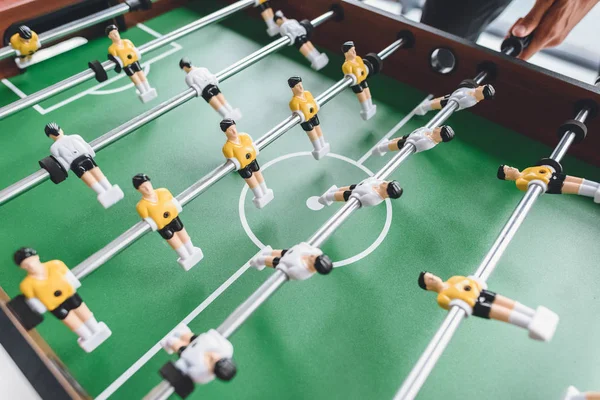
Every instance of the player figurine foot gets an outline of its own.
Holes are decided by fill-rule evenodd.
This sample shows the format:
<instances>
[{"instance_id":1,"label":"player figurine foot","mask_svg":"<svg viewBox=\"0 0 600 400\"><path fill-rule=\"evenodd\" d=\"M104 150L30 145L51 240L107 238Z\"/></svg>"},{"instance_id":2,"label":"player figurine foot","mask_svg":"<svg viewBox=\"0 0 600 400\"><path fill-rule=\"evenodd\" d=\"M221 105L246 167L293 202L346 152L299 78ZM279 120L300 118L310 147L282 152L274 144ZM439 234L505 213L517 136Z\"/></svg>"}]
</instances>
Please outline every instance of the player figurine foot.
<instances>
[{"instance_id":1,"label":"player figurine foot","mask_svg":"<svg viewBox=\"0 0 600 400\"><path fill-rule=\"evenodd\" d=\"M110 207L123 199L124 194L118 185L112 185L105 176L94 160L95 153L91 146L78 135L65 135L63 131L56 123L52 122L47 124L44 129L46 136L55 141L50 148L52 156L56 162L52 167L50 163L46 162L42 162L42 167L50 169L51 178L56 175L61 175L62 179L66 178L69 170L73 171L86 185L96 192L98 201L105 209Z\"/></svg>"},{"instance_id":2,"label":"player figurine foot","mask_svg":"<svg viewBox=\"0 0 600 400\"><path fill-rule=\"evenodd\" d=\"M78 343L83 350L90 353L112 335L105 323L97 321L92 313L75 290L82 285L79 281L63 262L59 260L53 260L42 263L36 251L31 248L22 248L14 253L14 262L21 268L27 272L27 277L20 283L20 289L31 309L40 314L49 311L66 325L72 331L79 336Z\"/></svg>"},{"instance_id":3,"label":"player figurine foot","mask_svg":"<svg viewBox=\"0 0 600 400\"><path fill-rule=\"evenodd\" d=\"M437 301L440 306L448 311L453 305L462 309L469 315L506 322L528 330L531 339L543 341L551 341L559 321L558 315L546 308L541 306L534 310L518 302L487 290L487 286L473 277L455 276L444 282L438 277L429 272L421 272L418 281L419 286L423 289L438 293Z\"/></svg>"},{"instance_id":4,"label":"player figurine foot","mask_svg":"<svg viewBox=\"0 0 600 400\"><path fill-rule=\"evenodd\" d=\"M459 107L457 111L472 107L482 100L487 99L493 99L495 96L495 90L492 85L487 84L475 88L463 87L459 88L451 94L426 101L420 104L415 113L421 116L432 110L439 110L446 106L450 100L457 103Z\"/></svg>"},{"instance_id":5,"label":"player figurine foot","mask_svg":"<svg viewBox=\"0 0 600 400\"><path fill-rule=\"evenodd\" d=\"M563 174L561 164L551 159L544 159L540 161L541 165L527 168L522 171L505 165L501 165L498 170L497 177L502 180L515 181L517 188L522 191L526 191L530 185L534 183L543 187L546 193L551 194L576 194L582 196L593 198L595 203L600 203L600 183L584 179Z\"/></svg>"},{"instance_id":6,"label":"player figurine foot","mask_svg":"<svg viewBox=\"0 0 600 400\"><path fill-rule=\"evenodd\" d=\"M386 181L370 177L358 184L342 187L332 186L327 192L320 196L318 202L326 207L336 202L345 202L352 198L356 198L360 203L361 207L375 206L383 202L386 198L397 199L403 194L403 190L397 181Z\"/></svg>"},{"instance_id":7,"label":"player figurine foot","mask_svg":"<svg viewBox=\"0 0 600 400\"><path fill-rule=\"evenodd\" d=\"M274 21L274 14L269 0L255 0L255 6L259 8L261 15L267 26L267 31L268 35L272 37L277 35L279 32L279 27Z\"/></svg>"},{"instance_id":8,"label":"player figurine foot","mask_svg":"<svg viewBox=\"0 0 600 400\"><path fill-rule=\"evenodd\" d=\"M138 92L140 100L145 103L157 97L157 90L151 87L140 65L141 55L137 49L129 39L121 39L118 29L116 25L109 25L105 31L106 35L111 39L112 44L108 49L108 58L116 64L115 71L119 74L122 69L134 84Z\"/></svg>"},{"instance_id":9,"label":"player figurine foot","mask_svg":"<svg viewBox=\"0 0 600 400\"><path fill-rule=\"evenodd\" d=\"M301 77L295 76L288 79L288 84L292 91L293 96L289 104L289 107L293 114L298 115L301 119L301 127L307 134L312 144L314 149L312 153L314 158L318 160L330 152L330 144L325 141L320 125L320 121L317 114L320 108L312 95L309 91L304 90Z\"/></svg>"},{"instance_id":10,"label":"player figurine foot","mask_svg":"<svg viewBox=\"0 0 600 400\"><path fill-rule=\"evenodd\" d=\"M251 260L250 264L260 271L267 267L279 269L287 275L290 280L305 280L311 277L317 272L322 275L327 275L333 270L333 264L329 257L323 253L320 249L312 246L307 243L303 242L288 249L278 250L274 250L269 246L265 247L260 253Z\"/></svg>"},{"instance_id":11,"label":"player figurine foot","mask_svg":"<svg viewBox=\"0 0 600 400\"><path fill-rule=\"evenodd\" d=\"M361 107L360 115L363 120L368 120L376 114L376 105L372 104L372 99L369 87L366 79L370 72L368 68L361 57L357 55L354 43L355 42L350 41L343 43L342 50L345 57L345 61L342 66L342 71L346 77L350 77L352 80L352 84L351 89L356 95Z\"/></svg>"},{"instance_id":12,"label":"player figurine foot","mask_svg":"<svg viewBox=\"0 0 600 400\"><path fill-rule=\"evenodd\" d=\"M179 257L177 261L186 272L202 260L203 254L201 249L193 245L191 239L179 217L179 213L182 212L182 207L178 200L174 197L168 189L164 188L154 189L148 176L144 174L138 174L133 177L132 181L134 188L142 194L142 198L138 203L136 207L138 213L151 227L153 231L157 231L167 242Z\"/></svg>"},{"instance_id":13,"label":"player figurine foot","mask_svg":"<svg viewBox=\"0 0 600 400\"><path fill-rule=\"evenodd\" d=\"M373 151L373 154L381 156L390 151L397 151L403 148L408 143L412 144L415 148L416 153L428 150L434 147L441 142L450 142L454 137L454 132L450 126L442 126L433 129L424 127L417 129L408 135L380 142Z\"/></svg>"},{"instance_id":14,"label":"player figurine foot","mask_svg":"<svg viewBox=\"0 0 600 400\"><path fill-rule=\"evenodd\" d=\"M586 392L582 393L573 386L569 386L562 399L563 400L600 400L600 392Z\"/></svg>"},{"instance_id":15,"label":"player figurine foot","mask_svg":"<svg viewBox=\"0 0 600 400\"><path fill-rule=\"evenodd\" d=\"M28 27L23 25L18 28L17 32L10 37L10 46L14 49L17 56L15 60L16 65L21 69L23 69L34 63L33 56L41 47L41 45L37 34Z\"/></svg>"},{"instance_id":16,"label":"player figurine foot","mask_svg":"<svg viewBox=\"0 0 600 400\"><path fill-rule=\"evenodd\" d=\"M274 21L279 28L281 36L288 37L290 40L290 45L295 45L303 56L304 55L311 63L311 67L316 70L319 70L323 68L328 64L329 60L326 54L321 53L317 50L309 39L309 33L313 28L309 20L304 20L300 22L293 19L287 19L281 11L277 11L274 17Z\"/></svg>"},{"instance_id":17,"label":"player figurine foot","mask_svg":"<svg viewBox=\"0 0 600 400\"><path fill-rule=\"evenodd\" d=\"M215 75L210 72L207 68L193 66L191 62L188 58L182 58L179 63L179 67L187 73L185 81L188 86L197 92L197 96L201 96L214 110L218 112L221 118L231 118L235 120L241 119L242 115L239 109L235 109L230 105L221 92L218 86L219 83Z\"/></svg>"},{"instance_id":18,"label":"player figurine foot","mask_svg":"<svg viewBox=\"0 0 600 400\"><path fill-rule=\"evenodd\" d=\"M230 381L236 375L237 369L232 359L234 350L232 344L218 332L212 329L197 336L186 326L182 324L177 327L160 342L162 346L168 354L178 353L179 359L174 362L170 361L163 366L160 371L161 376L172 386L177 394L184 399L194 390L194 384L207 384L216 378L222 381Z\"/></svg>"},{"instance_id":19,"label":"player figurine foot","mask_svg":"<svg viewBox=\"0 0 600 400\"><path fill-rule=\"evenodd\" d=\"M254 144L251 137L246 133L238 133L236 123L233 119L228 118L221 121L220 127L227 137L227 141L222 149L223 154L227 159L233 163L240 176L245 180L254 195L253 202L256 207L260 209L267 205L274 197L273 191L267 187L259 165L256 158L259 153L258 149Z\"/></svg>"}]
</instances>

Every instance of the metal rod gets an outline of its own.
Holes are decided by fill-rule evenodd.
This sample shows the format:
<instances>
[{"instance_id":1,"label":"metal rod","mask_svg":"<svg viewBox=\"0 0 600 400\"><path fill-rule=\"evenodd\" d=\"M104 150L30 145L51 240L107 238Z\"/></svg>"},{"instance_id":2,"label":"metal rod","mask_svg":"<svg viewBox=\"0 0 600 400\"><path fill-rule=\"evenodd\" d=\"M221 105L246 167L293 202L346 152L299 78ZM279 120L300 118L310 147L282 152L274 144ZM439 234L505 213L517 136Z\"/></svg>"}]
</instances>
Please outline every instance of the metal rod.
<instances>
[{"instance_id":1,"label":"metal rod","mask_svg":"<svg viewBox=\"0 0 600 400\"><path fill-rule=\"evenodd\" d=\"M145 396L144 396L143 400L165 400L169 398L174 392L174 388L168 382L164 380L159 384L150 392Z\"/></svg>"},{"instance_id":2,"label":"metal rod","mask_svg":"<svg viewBox=\"0 0 600 400\"><path fill-rule=\"evenodd\" d=\"M97 152L164 114L176 108L197 96L196 91L190 88L151 109L90 142L93 149ZM216 74L218 81L223 82L269 55L288 45L291 40L287 37L283 37L256 51ZM0 191L0 205L5 203L50 178L49 174L42 169L33 174ZM319 25L333 17L334 13L329 11L310 22L315 26ZM300 117L294 115L281 124L294 124L280 134L284 133L300 122ZM262 139L272 141L279 137L267 134ZM324 104L322 95L315 100L321 99L320 105Z\"/></svg>"},{"instance_id":3,"label":"metal rod","mask_svg":"<svg viewBox=\"0 0 600 400\"><path fill-rule=\"evenodd\" d=\"M185 26L153 40L139 47L138 50L142 55L196 31L213 23L220 21L236 12L248 7L254 4L254 0L241 0L237 2L210 14ZM94 79L95 75L91 68L84 71L39 91L27 96L8 105L0 108L0 119L4 118L28 107L87 81ZM107 71L113 70L116 65L113 61L107 60L102 63L103 68Z\"/></svg>"},{"instance_id":4,"label":"metal rod","mask_svg":"<svg viewBox=\"0 0 600 400\"><path fill-rule=\"evenodd\" d=\"M394 400L410 400L414 399L441 356L466 315L465 311L456 307L452 307L438 330L400 388L396 395ZM540 196L544 193L544 189L540 184L532 183L529 187L509 218L492 246L475 272L474 276L485 282L494 270L503 254L535 203ZM550 157L557 161L561 160L573 142L575 134L568 130L563 136ZM585 122L590 110L584 107L577 115L575 119L581 122Z\"/></svg>"}]
</instances>

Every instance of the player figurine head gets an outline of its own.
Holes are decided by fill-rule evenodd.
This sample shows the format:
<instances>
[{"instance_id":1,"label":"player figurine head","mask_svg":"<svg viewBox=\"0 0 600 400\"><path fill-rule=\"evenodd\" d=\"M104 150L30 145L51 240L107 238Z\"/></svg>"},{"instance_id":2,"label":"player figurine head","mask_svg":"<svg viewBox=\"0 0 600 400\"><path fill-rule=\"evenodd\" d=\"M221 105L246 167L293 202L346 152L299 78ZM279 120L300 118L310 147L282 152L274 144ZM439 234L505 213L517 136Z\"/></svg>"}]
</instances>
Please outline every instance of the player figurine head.
<instances>
[{"instance_id":1,"label":"player figurine head","mask_svg":"<svg viewBox=\"0 0 600 400\"><path fill-rule=\"evenodd\" d=\"M277 26L281 26L287 19L281 10L278 10L274 15L273 20Z\"/></svg>"},{"instance_id":2,"label":"player figurine head","mask_svg":"<svg viewBox=\"0 0 600 400\"><path fill-rule=\"evenodd\" d=\"M55 141L57 140L64 135L63 131L57 123L53 122L46 124L44 131L47 137L48 137Z\"/></svg>"},{"instance_id":3,"label":"player figurine head","mask_svg":"<svg viewBox=\"0 0 600 400\"><path fill-rule=\"evenodd\" d=\"M392 199L397 199L401 197L403 193L403 189L397 181L391 181L384 185L386 185L386 194Z\"/></svg>"},{"instance_id":4,"label":"player figurine head","mask_svg":"<svg viewBox=\"0 0 600 400\"><path fill-rule=\"evenodd\" d=\"M118 29L116 25L110 25L105 28L105 33L113 42L117 42L121 40L120 35Z\"/></svg>"},{"instance_id":5,"label":"player figurine head","mask_svg":"<svg viewBox=\"0 0 600 400\"><path fill-rule=\"evenodd\" d=\"M297 76L292 77L288 79L288 84L292 91L295 96L301 96L304 91L304 90L301 77Z\"/></svg>"},{"instance_id":6,"label":"player figurine head","mask_svg":"<svg viewBox=\"0 0 600 400\"><path fill-rule=\"evenodd\" d=\"M36 250L32 248L23 247L16 251L13 257L15 264L26 271L31 274L35 274L40 271L40 268L44 269L43 268Z\"/></svg>"},{"instance_id":7,"label":"player figurine head","mask_svg":"<svg viewBox=\"0 0 600 400\"><path fill-rule=\"evenodd\" d=\"M503 180L515 181L520 178L521 174L521 172L516 168L505 165L501 165L498 170L497 175L498 179Z\"/></svg>"},{"instance_id":8,"label":"player figurine head","mask_svg":"<svg viewBox=\"0 0 600 400\"><path fill-rule=\"evenodd\" d=\"M448 142L450 141L454 138L455 134L453 130L450 126L445 125L438 128L435 128L440 130L440 136L443 142Z\"/></svg>"},{"instance_id":9,"label":"player figurine head","mask_svg":"<svg viewBox=\"0 0 600 400\"><path fill-rule=\"evenodd\" d=\"M441 278L427 271L422 271L419 276L418 281L419 286L424 290L437 292L438 293L444 289L444 283Z\"/></svg>"},{"instance_id":10,"label":"player figurine head","mask_svg":"<svg viewBox=\"0 0 600 400\"><path fill-rule=\"evenodd\" d=\"M327 275L332 271L333 267L333 263L328 256L323 254L318 256L316 255L312 255L308 256L308 267L315 270L322 275Z\"/></svg>"},{"instance_id":11,"label":"player figurine head","mask_svg":"<svg viewBox=\"0 0 600 400\"><path fill-rule=\"evenodd\" d=\"M231 358L222 358L217 360L214 364L214 373L217 378L222 381L229 381L234 378L237 372L237 369L235 364ZM217 354L212 352L207 354L210 357Z\"/></svg>"},{"instance_id":12,"label":"player figurine head","mask_svg":"<svg viewBox=\"0 0 600 400\"><path fill-rule=\"evenodd\" d=\"M352 60L357 56L355 46L353 41L346 41L342 46L342 51L347 61L348 60Z\"/></svg>"},{"instance_id":13,"label":"player figurine head","mask_svg":"<svg viewBox=\"0 0 600 400\"><path fill-rule=\"evenodd\" d=\"M495 90L493 86L489 84L487 84L483 86L482 93L484 97L484 99L493 99L495 96Z\"/></svg>"},{"instance_id":14,"label":"player figurine head","mask_svg":"<svg viewBox=\"0 0 600 400\"><path fill-rule=\"evenodd\" d=\"M18 28L18 33L20 38L23 42L28 43L32 38L32 32L30 28L24 25L23 25Z\"/></svg>"},{"instance_id":15,"label":"player figurine head","mask_svg":"<svg viewBox=\"0 0 600 400\"><path fill-rule=\"evenodd\" d=\"M223 119L220 123L220 128L226 135L229 140L234 140L236 139L238 134L235 121L234 120L230 118L225 118L227 119Z\"/></svg>"},{"instance_id":16,"label":"player figurine head","mask_svg":"<svg viewBox=\"0 0 600 400\"><path fill-rule=\"evenodd\" d=\"M154 194L154 190L149 177L145 174L140 173L136 175L132 178L132 182L135 189L141 193L143 197L149 197Z\"/></svg>"},{"instance_id":17,"label":"player figurine head","mask_svg":"<svg viewBox=\"0 0 600 400\"><path fill-rule=\"evenodd\" d=\"M185 57L183 57L179 62L179 67L187 73L189 73L191 70L193 66L189 58Z\"/></svg>"}]
</instances>

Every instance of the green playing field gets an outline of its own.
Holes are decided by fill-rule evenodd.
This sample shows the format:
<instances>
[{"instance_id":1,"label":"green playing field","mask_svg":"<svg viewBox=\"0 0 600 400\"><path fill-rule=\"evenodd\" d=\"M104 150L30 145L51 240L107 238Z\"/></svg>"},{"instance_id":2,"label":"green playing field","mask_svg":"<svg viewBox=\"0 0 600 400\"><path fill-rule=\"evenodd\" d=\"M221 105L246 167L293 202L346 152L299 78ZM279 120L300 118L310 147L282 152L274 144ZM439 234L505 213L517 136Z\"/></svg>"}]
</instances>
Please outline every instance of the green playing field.
<instances>
[{"instance_id":1,"label":"green playing field","mask_svg":"<svg viewBox=\"0 0 600 400\"><path fill-rule=\"evenodd\" d=\"M405 189L403 197L378 208L359 210L322 248L339 264L331 275L287 284L232 337L239 374L232 382L198 386L191 399L387 399L393 396L445 316L432 295L417 287L418 271L429 270L443 277L472 274L522 195L512 183L496 180L497 165L506 164L524 168L550 154L550 148L464 111L449 119L457 138L426 153L415 155L392 175ZM310 210L306 201L332 186L356 183L379 169L391 156L371 157L368 151L427 95L382 75L369 80L379 113L369 122L362 122L354 94L349 89L323 107L319 114L326 139L331 143L332 154L317 163L310 155L311 144L298 126L261 152L259 160L276 198L264 210L255 209L238 174L231 174L185 207L181 217L195 243L204 250L205 260L186 273L176 263L177 256L156 233L150 233L85 279L79 292L98 318L110 326L113 336L90 355L78 348L75 336L50 314L38 329L93 398L139 399L160 381L158 370L170 357L156 343L187 316L195 333L215 328L271 274L270 270L259 272L244 265L264 244L283 249L306 239L339 208L337 204L322 210ZM525 331L505 324L473 318L465 322L421 392L422 399L557 399L570 384L582 389L600 389L598 333L600 329L600 309L595 282L600 281L600 211L589 197L547 195L538 202L488 283L491 289L533 307L544 305L558 313L562 319L552 343L530 341ZM146 172L157 186L178 194L224 161L221 151L225 139L218 126L219 118L201 99L194 99L98 153L96 160L109 179L123 188L125 199L107 211L98 204L93 193L73 176L57 187L48 181L0 208L3 236L0 252L5 267L0 284L13 297L24 274L10 261L14 250L25 245L37 248L43 260L60 259L72 268L140 220L134 209L139 196L130 183L133 174ZM38 170L37 161L49 154L50 142L43 133L45 123L56 120L68 134L77 133L89 141L187 88L177 62L184 55L215 73L270 42L261 21L241 13L218 25L210 26L145 56L151 84L158 89L159 101L141 105L124 74L105 86L90 82L1 121L0 184L1 189ZM289 46L219 85L231 103L245 114L238 127L257 139L289 115L287 78L299 74L315 97L341 78L342 55L329 52L330 65L315 73L293 47ZM34 66L9 83L28 94L82 70L90 59L105 57L108 40L101 38L54 60ZM170 12L122 35L139 45L192 21L222 5L197 5ZM569 174L600 182L600 170L568 156L563 163ZM428 121L424 117L411 118L396 135L408 133ZM5 85L0 85L1 106L19 98ZM370 48L359 53L382 50Z\"/></svg>"}]
</instances>

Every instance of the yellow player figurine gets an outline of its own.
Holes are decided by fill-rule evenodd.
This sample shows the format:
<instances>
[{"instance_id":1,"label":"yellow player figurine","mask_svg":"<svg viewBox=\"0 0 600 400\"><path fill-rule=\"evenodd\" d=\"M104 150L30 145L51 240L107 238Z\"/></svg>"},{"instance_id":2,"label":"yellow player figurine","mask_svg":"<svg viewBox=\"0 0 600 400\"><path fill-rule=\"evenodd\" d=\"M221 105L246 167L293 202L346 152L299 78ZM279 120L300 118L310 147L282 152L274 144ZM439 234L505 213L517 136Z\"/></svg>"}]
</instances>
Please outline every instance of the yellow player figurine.
<instances>
[{"instance_id":1,"label":"yellow player figurine","mask_svg":"<svg viewBox=\"0 0 600 400\"><path fill-rule=\"evenodd\" d=\"M595 182L581 178L566 175L557 171L552 167L548 165L536 166L527 168L522 171L506 165L501 165L498 170L497 178L504 180L515 181L517 188L522 191L526 191L531 182L536 182L540 184L544 187L546 193L553 194L575 194L593 198L595 203L600 203L600 183ZM560 168L558 163L554 162L556 168Z\"/></svg>"},{"instance_id":2,"label":"yellow player figurine","mask_svg":"<svg viewBox=\"0 0 600 400\"><path fill-rule=\"evenodd\" d=\"M469 315L506 322L528 330L530 338L542 341L550 341L554 335L559 319L555 313L544 307L540 306L535 310L513 300L487 290L487 286L473 277L455 276L445 282L440 278L429 272L420 272L418 283L422 289L438 293L437 300L439 306L447 310L454 306L461 308Z\"/></svg>"},{"instance_id":3,"label":"yellow player figurine","mask_svg":"<svg viewBox=\"0 0 600 400\"><path fill-rule=\"evenodd\" d=\"M27 272L27 277L20 283L20 290L27 300L28 305L35 311L41 314L47 310L60 320L79 337L78 342L81 348L87 352L91 352L107 339L112 333L105 323L97 321L92 313L75 290L81 285L78 280L62 261L53 260L42 263L34 248L21 248L14 253L14 261L18 266Z\"/></svg>"},{"instance_id":4,"label":"yellow player figurine","mask_svg":"<svg viewBox=\"0 0 600 400\"><path fill-rule=\"evenodd\" d=\"M32 60L32 55L40 49L41 45L37 34L28 27L23 25L18 28L18 32L12 35L10 39L10 45L15 51L17 55L15 62L19 68L23 69L30 65Z\"/></svg>"},{"instance_id":5,"label":"yellow player figurine","mask_svg":"<svg viewBox=\"0 0 600 400\"><path fill-rule=\"evenodd\" d=\"M273 19L274 18L274 14L269 0L255 0L255 6L259 8L261 15L267 26L267 32L271 37L276 36L279 32L279 27L275 23Z\"/></svg>"},{"instance_id":6,"label":"yellow player figurine","mask_svg":"<svg viewBox=\"0 0 600 400\"><path fill-rule=\"evenodd\" d=\"M157 91L149 85L145 74L140 65L141 56L138 50L129 39L121 39L118 29L115 25L109 25L105 31L106 35L111 39L112 44L108 49L108 58L116 64L115 72L120 73L122 69L134 84L138 91L140 100L145 103L157 97Z\"/></svg>"},{"instance_id":7,"label":"yellow player figurine","mask_svg":"<svg viewBox=\"0 0 600 400\"><path fill-rule=\"evenodd\" d=\"M253 202L256 207L260 209L267 205L274 197L273 191L268 188L265 181L256 158L259 153L258 149L254 144L251 137L246 133L239 133L234 120L229 118L221 121L220 127L227 137L227 141L222 149L223 155L234 164L236 169L241 177L245 180L254 195Z\"/></svg>"},{"instance_id":8,"label":"yellow player figurine","mask_svg":"<svg viewBox=\"0 0 600 400\"><path fill-rule=\"evenodd\" d=\"M288 84L292 91L293 96L289 104L290 110L301 118L301 127L307 134L314 148L312 154L317 161L330 152L330 144L325 142L317 113L321 109L310 92L304 90L301 77L295 76L288 79Z\"/></svg>"},{"instance_id":9,"label":"yellow player figurine","mask_svg":"<svg viewBox=\"0 0 600 400\"><path fill-rule=\"evenodd\" d=\"M136 207L138 213L151 227L153 231L157 231L175 251L179 255L178 262L183 269L187 271L203 259L203 254L200 248L193 246L191 239L179 217L182 207L178 200L165 188L154 189L148 176L144 174L136 174L132 180L134 188L142 194L142 198L138 203Z\"/></svg>"},{"instance_id":10,"label":"yellow player figurine","mask_svg":"<svg viewBox=\"0 0 600 400\"><path fill-rule=\"evenodd\" d=\"M353 40L343 43L342 50L345 57L345 61L342 66L342 71L344 75L352 79L352 84L351 89L356 95L361 106L361 110L360 114L363 120L367 120L373 117L376 113L376 105L372 104L372 99L369 87L367 81L369 70L361 57L357 55Z\"/></svg>"}]
</instances>

